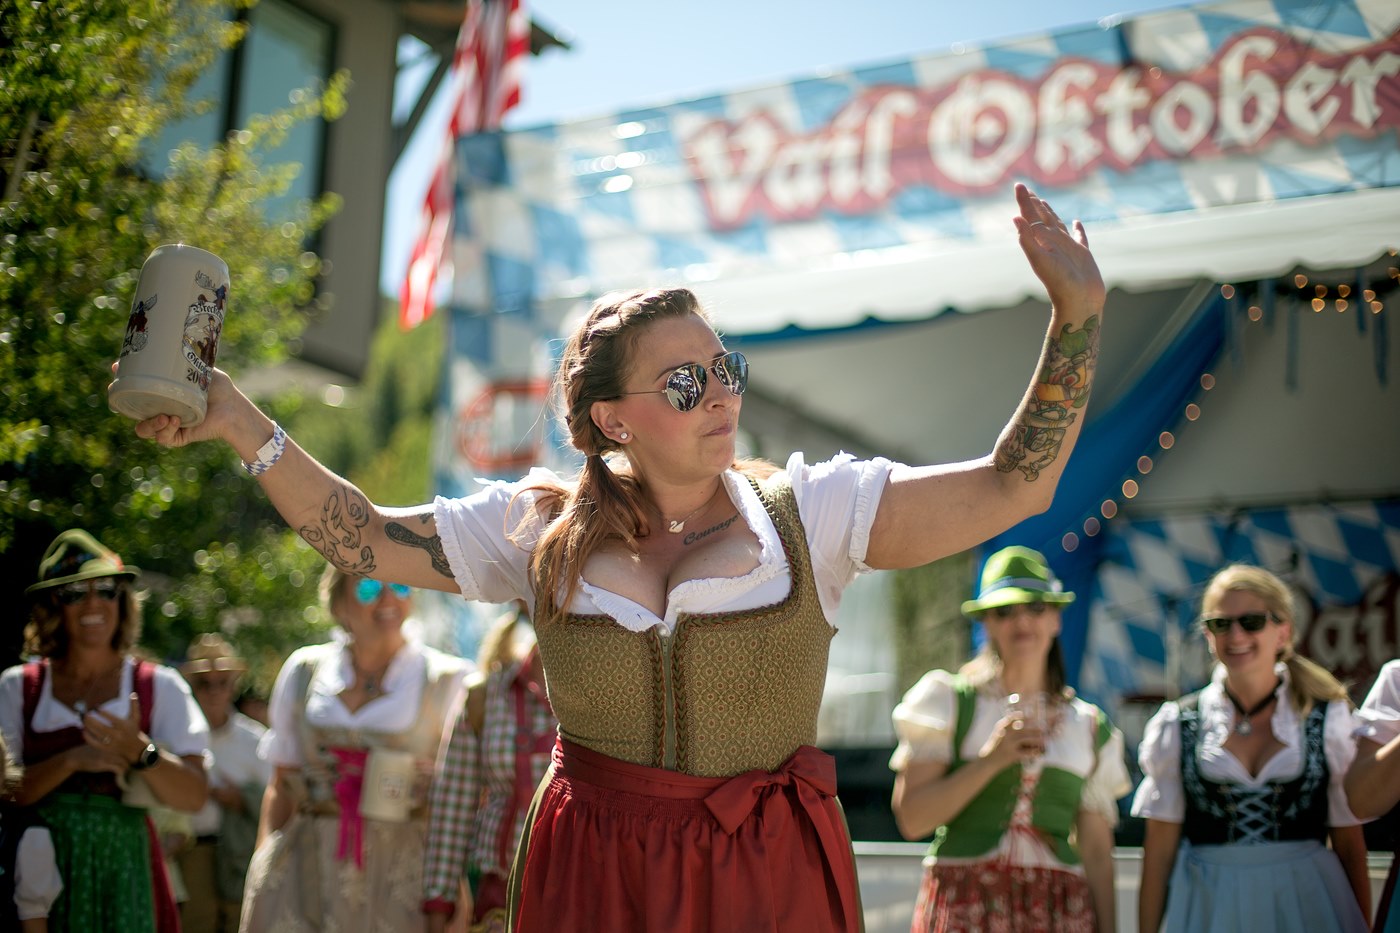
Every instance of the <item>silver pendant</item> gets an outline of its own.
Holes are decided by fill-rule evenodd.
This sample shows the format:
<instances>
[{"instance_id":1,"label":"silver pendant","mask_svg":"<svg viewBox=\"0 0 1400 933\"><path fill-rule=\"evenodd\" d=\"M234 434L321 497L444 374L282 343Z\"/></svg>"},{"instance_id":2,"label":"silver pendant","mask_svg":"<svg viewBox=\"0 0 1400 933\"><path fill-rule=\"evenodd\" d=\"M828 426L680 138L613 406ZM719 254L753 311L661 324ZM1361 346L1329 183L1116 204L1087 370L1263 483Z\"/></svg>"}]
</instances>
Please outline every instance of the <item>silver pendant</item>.
<instances>
[{"instance_id":1,"label":"silver pendant","mask_svg":"<svg viewBox=\"0 0 1400 933\"><path fill-rule=\"evenodd\" d=\"M1253 730L1250 721L1246 719L1241 719L1237 724L1234 731L1241 736L1247 736L1251 734Z\"/></svg>"},{"instance_id":2,"label":"silver pendant","mask_svg":"<svg viewBox=\"0 0 1400 933\"><path fill-rule=\"evenodd\" d=\"M669 533L676 534L682 532L685 526L685 520L679 521L670 521L668 528Z\"/></svg>"},{"instance_id":3,"label":"silver pendant","mask_svg":"<svg viewBox=\"0 0 1400 933\"><path fill-rule=\"evenodd\" d=\"M88 710L86 702L83 700L78 700L73 704L73 708L80 718L86 715Z\"/></svg>"}]
</instances>

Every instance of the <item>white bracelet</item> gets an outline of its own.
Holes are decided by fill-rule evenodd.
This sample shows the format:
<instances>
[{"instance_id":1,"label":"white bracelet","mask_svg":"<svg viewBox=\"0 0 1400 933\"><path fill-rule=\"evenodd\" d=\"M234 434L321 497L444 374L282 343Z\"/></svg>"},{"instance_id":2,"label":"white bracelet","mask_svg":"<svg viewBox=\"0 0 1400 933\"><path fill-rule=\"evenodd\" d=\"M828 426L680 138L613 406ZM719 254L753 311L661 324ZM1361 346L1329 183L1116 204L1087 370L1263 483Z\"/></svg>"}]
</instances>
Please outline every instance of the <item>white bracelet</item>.
<instances>
[{"instance_id":1,"label":"white bracelet","mask_svg":"<svg viewBox=\"0 0 1400 933\"><path fill-rule=\"evenodd\" d=\"M255 462L242 462L243 467L251 476L259 476L268 470L281 458L286 448L287 436L282 427L274 422L274 431L271 439L257 451Z\"/></svg>"}]
</instances>

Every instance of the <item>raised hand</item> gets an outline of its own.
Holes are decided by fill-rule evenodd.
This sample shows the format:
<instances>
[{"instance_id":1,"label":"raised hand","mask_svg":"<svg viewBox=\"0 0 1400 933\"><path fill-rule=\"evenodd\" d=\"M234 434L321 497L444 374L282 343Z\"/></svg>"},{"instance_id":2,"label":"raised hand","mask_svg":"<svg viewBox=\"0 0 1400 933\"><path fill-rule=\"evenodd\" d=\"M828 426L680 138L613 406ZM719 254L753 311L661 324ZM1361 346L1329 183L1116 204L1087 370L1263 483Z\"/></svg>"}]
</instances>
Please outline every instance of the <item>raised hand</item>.
<instances>
[{"instance_id":1,"label":"raised hand","mask_svg":"<svg viewBox=\"0 0 1400 933\"><path fill-rule=\"evenodd\" d=\"M206 416L200 424L192 427L183 427L178 417L167 415L159 415L138 423L135 430L138 436L156 441L166 447L182 447L191 443L228 436L227 430L235 408L240 400L246 401L225 372L215 367L212 371L208 392Z\"/></svg>"},{"instance_id":2,"label":"raised hand","mask_svg":"<svg viewBox=\"0 0 1400 933\"><path fill-rule=\"evenodd\" d=\"M1048 204L1023 184L1017 183L1015 192L1020 212L1013 220L1019 236L1019 242L1033 270L1045 287L1053 305L1067 309L1072 306L1100 309L1105 301L1105 287L1097 264L1089 249L1086 231L1082 223L1076 220L1071 231Z\"/></svg>"}]
</instances>

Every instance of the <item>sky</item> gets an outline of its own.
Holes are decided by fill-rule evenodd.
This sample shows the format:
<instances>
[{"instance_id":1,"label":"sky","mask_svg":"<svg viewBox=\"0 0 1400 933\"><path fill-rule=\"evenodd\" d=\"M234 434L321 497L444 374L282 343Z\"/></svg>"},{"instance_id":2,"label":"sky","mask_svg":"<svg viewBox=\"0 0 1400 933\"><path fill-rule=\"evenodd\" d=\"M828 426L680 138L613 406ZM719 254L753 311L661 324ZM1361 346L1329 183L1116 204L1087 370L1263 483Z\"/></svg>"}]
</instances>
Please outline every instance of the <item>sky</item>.
<instances>
[{"instance_id":1,"label":"sky","mask_svg":"<svg viewBox=\"0 0 1400 933\"><path fill-rule=\"evenodd\" d=\"M978 46L1160 9L1190 5L1179 0L862 0L711 0L701 3L667 0L525 0L531 18L572 44L572 50L551 49L526 63L521 104L506 116L505 128L519 128L600 116L625 109L732 92L742 88L784 83L829 69L844 69L946 52L958 44ZM446 109L438 100L391 174L386 199L386 226L381 268L381 289L396 296L416 231L424 193L445 127ZM398 108L409 109L416 85L432 66L409 71L400 82Z\"/></svg>"}]
</instances>

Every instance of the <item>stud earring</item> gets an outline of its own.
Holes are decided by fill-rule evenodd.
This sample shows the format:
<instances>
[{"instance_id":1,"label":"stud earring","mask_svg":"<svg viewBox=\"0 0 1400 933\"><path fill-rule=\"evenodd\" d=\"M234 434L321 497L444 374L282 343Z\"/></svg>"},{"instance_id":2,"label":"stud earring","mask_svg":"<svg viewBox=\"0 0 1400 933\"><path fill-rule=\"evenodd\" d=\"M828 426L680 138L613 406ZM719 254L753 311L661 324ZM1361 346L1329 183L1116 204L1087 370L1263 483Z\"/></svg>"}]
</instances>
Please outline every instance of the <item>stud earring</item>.
<instances>
[{"instance_id":1,"label":"stud earring","mask_svg":"<svg viewBox=\"0 0 1400 933\"><path fill-rule=\"evenodd\" d=\"M624 441L628 440L630 435L624 431L619 436L619 440Z\"/></svg>"}]
</instances>

